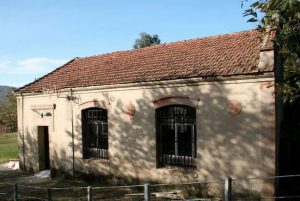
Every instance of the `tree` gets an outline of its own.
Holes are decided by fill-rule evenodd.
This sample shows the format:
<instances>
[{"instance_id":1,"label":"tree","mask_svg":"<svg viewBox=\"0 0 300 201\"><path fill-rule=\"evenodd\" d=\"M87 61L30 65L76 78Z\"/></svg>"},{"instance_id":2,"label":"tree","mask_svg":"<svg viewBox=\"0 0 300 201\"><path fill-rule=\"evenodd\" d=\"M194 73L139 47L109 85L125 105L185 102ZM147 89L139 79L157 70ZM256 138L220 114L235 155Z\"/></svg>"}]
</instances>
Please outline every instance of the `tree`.
<instances>
[{"instance_id":1,"label":"tree","mask_svg":"<svg viewBox=\"0 0 300 201\"><path fill-rule=\"evenodd\" d=\"M135 40L135 44L133 46L134 49L137 49L151 46L155 45L160 44L161 41L160 40L158 35L156 34L155 33L152 37L151 35L144 32L143 32L141 33L140 34L140 38Z\"/></svg>"},{"instance_id":2,"label":"tree","mask_svg":"<svg viewBox=\"0 0 300 201\"><path fill-rule=\"evenodd\" d=\"M292 103L296 100L300 99L300 0L258 0L251 4L249 9L245 10L244 16L251 16L251 18L247 21L252 22L259 22L258 28L263 32L271 31L275 31L275 36L274 41L278 50L281 60L283 67L283 78L280 83L276 87L276 93L282 96L284 102L288 103ZM262 12L264 14L262 18L263 19L259 19L258 12Z\"/></svg>"},{"instance_id":3,"label":"tree","mask_svg":"<svg viewBox=\"0 0 300 201\"><path fill-rule=\"evenodd\" d=\"M15 95L12 93L8 93L5 98L4 102L0 103L0 125L2 125L11 130L16 130L17 124L17 104Z\"/></svg>"}]
</instances>

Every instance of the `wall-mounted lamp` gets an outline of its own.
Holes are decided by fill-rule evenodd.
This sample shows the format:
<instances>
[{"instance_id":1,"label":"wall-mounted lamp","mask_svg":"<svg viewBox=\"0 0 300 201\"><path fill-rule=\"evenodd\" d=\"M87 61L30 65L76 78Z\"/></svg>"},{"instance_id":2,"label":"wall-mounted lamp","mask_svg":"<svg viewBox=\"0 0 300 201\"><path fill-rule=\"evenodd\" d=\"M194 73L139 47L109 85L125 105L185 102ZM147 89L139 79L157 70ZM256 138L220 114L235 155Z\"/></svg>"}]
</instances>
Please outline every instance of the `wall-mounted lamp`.
<instances>
[{"instance_id":1,"label":"wall-mounted lamp","mask_svg":"<svg viewBox=\"0 0 300 201\"><path fill-rule=\"evenodd\" d=\"M47 113L42 113L40 114L41 116L42 119L45 115L45 117L49 117L53 115L49 112L45 112Z\"/></svg>"}]
</instances>

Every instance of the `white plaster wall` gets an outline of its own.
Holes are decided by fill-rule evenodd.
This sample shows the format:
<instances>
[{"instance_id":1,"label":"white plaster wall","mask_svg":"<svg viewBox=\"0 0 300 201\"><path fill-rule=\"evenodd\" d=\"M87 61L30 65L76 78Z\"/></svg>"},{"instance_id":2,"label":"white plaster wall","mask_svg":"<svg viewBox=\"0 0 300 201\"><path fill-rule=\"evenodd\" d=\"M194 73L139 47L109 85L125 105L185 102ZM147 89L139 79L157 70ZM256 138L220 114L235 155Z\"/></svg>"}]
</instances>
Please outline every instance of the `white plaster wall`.
<instances>
[{"instance_id":1,"label":"white plaster wall","mask_svg":"<svg viewBox=\"0 0 300 201\"><path fill-rule=\"evenodd\" d=\"M220 82L200 82L189 84L145 86L90 90L72 92L78 98L74 103L62 98L71 93L61 93L59 99L56 94L32 95L24 95L22 111L21 96L19 99L18 109L20 149L22 145L22 136L24 132L25 146L25 162L27 169L38 170L37 141L37 127L43 125L49 125L50 147L50 156L51 166L70 172L73 166L72 125L73 120L74 146L75 161L74 165L75 171L86 173L98 173L137 178L144 180L153 180L163 182L172 182L223 178L228 175L235 177L258 176L274 175L275 163L275 141L268 141L268 145L261 139L274 139L275 133L272 129L275 123L262 121L262 104L269 106L267 110L270 119L274 118L274 98L268 84L273 78L235 80ZM184 96L196 100L197 122L197 169L191 170L177 168L169 169L164 168L156 169L155 118L155 108L153 101L170 96ZM108 102L109 140L109 148L110 160L108 161L82 159L81 108L83 103L94 100ZM32 106L56 104L56 108L47 110L54 116L41 118L39 114L32 110ZM233 116L228 113L228 103L232 100L240 101L243 109L239 115ZM131 102L136 108L135 116L131 117L124 113L124 106ZM262 148L266 146L271 147L267 154L263 154L267 151ZM264 165L266 160L270 165L267 171ZM266 126L271 129L262 131ZM22 151L20 151L20 159L22 160ZM45 112L45 109L40 109L40 112ZM23 110L23 124L21 118ZM262 100L262 89L264 95Z\"/></svg>"}]
</instances>

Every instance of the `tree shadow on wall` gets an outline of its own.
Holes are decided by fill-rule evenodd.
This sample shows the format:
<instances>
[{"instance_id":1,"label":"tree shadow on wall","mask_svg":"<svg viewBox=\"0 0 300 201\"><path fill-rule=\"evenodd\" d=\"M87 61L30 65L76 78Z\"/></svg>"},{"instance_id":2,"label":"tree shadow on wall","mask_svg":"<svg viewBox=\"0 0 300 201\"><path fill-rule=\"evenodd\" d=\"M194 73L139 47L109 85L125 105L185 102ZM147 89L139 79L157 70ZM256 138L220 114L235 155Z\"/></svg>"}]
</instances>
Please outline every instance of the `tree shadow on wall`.
<instances>
[{"instance_id":1,"label":"tree shadow on wall","mask_svg":"<svg viewBox=\"0 0 300 201\"><path fill-rule=\"evenodd\" d=\"M117 94L113 92L106 92L95 94L94 101L100 101L104 98L110 102L108 110L109 136L109 148L110 158L109 162L104 162L100 160L83 160L79 157L82 156L81 114L76 114L74 121L74 134L75 168L86 173L99 172L112 175L143 180L171 182L178 181L197 180L223 178L227 175L233 175L236 177L255 176L259 176L263 168L268 168L260 165L262 159L262 155L272 158L272 147L261 147L261 121L258 88L247 88L247 97L245 97L243 90L231 91L230 87L221 83L214 83L203 86L196 86L191 83L189 87L174 86L170 88L165 86L156 87L152 88L150 87L141 92L135 89L130 89L127 91L122 91ZM156 152L155 108L152 101L171 96L180 96L200 100L196 106L197 114L197 169L192 171L190 170L186 171L168 170L157 169ZM228 103L233 99L241 100L243 109L239 115L233 116L228 113ZM129 102L133 104L136 110L133 117L127 115L124 111L124 106ZM74 146L69 143L69 147ZM129 96L133 98L126 98Z\"/></svg>"},{"instance_id":2,"label":"tree shadow on wall","mask_svg":"<svg viewBox=\"0 0 300 201\"><path fill-rule=\"evenodd\" d=\"M60 150L53 147L51 159L54 166L68 172L72 171L73 165L73 150L74 152L74 172L89 175L97 175L96 180L101 180L104 176L110 178L118 184L118 178L125 178L129 181L176 183L186 181L199 181L222 178L228 175L236 177L259 176L266 169L272 169L274 164L262 165L262 158L273 160L272 147L261 146L261 132L260 99L259 88L253 88L253 84L244 89L232 89L230 84L225 85L221 82L213 83L199 85L195 83L190 83L185 86L174 85L169 87L163 85L154 87L140 87L144 90L133 88L127 90L113 90L109 92L99 92L88 96L95 101L107 100L110 104L108 109L109 139L109 161L82 158L82 136L81 115L78 105L72 103L75 112L73 116L74 136L70 130L61 133L67 136L66 147ZM157 168L155 114L155 109L153 101L174 96L188 97L199 101L196 106L197 136L197 148L196 169L174 168ZM228 104L233 98L241 101L243 109L240 114L233 116L228 113ZM136 110L134 116L129 116L123 108L129 103L133 104ZM81 100L85 100L84 95L74 93ZM31 139L27 139L26 144L36 144Z\"/></svg>"}]
</instances>

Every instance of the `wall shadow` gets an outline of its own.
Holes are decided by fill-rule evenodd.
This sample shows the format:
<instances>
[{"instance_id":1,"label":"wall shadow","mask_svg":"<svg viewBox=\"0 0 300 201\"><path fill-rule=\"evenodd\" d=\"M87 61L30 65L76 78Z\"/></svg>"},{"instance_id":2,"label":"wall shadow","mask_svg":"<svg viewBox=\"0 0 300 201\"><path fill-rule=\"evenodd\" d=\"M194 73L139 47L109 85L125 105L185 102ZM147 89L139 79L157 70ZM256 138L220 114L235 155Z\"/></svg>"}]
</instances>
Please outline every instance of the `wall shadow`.
<instances>
[{"instance_id":1,"label":"wall shadow","mask_svg":"<svg viewBox=\"0 0 300 201\"><path fill-rule=\"evenodd\" d=\"M189 83L185 86L179 85L168 86L164 85L154 87L146 86L141 90L134 88L126 90L120 90L92 92L88 94L73 93L79 99L78 103L71 102L73 109L73 129L65 130L61 134L66 136L65 147L61 149L51 148L51 167L60 171L77 175L96 175L95 180L102 180L106 182L105 177L117 183L124 179L130 182L160 182L171 183L187 181L198 181L222 178L226 176L232 176L236 178L252 176L265 176L275 168L273 146L266 146L263 142L264 137L261 129L272 124L266 124L262 121L261 108L262 104L260 90L261 85L257 83L252 85L225 84L221 81L200 85L193 83ZM153 102L164 97L180 96L198 100L196 107L197 135L197 148L196 169L184 168L157 168L156 150L155 106ZM82 134L80 103L93 100L98 101L109 101L108 115L109 133L109 161L82 158ZM31 138L27 129L26 134L26 149L32 151L26 153L28 167L34 166L37 150L34 145L38 143ZM230 115L228 111L230 100L237 100L241 102L242 110L238 115ZM126 107L129 103L135 106L135 112L132 117L126 113ZM74 165L73 162L73 151L74 153Z\"/></svg>"}]
</instances>

